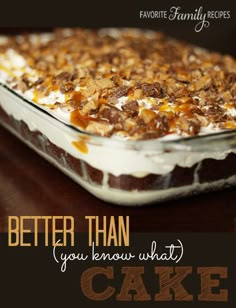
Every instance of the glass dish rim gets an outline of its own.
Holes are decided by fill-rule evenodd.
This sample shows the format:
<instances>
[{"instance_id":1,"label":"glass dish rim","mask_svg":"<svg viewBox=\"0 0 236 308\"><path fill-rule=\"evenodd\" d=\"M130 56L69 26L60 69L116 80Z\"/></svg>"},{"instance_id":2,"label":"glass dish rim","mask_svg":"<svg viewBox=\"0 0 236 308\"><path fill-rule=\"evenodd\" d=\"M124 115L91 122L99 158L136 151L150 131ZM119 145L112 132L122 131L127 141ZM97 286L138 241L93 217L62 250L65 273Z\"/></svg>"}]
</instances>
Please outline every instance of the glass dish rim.
<instances>
[{"instance_id":1,"label":"glass dish rim","mask_svg":"<svg viewBox=\"0 0 236 308\"><path fill-rule=\"evenodd\" d=\"M169 140L165 140L157 138L143 140L117 139L110 137L96 135L82 130L74 126L64 122L56 117L45 109L42 108L20 94L15 91L7 85L1 82L0 83L0 87L4 88L10 93L24 102L24 106L30 107L34 109L34 110L47 116L48 120L53 120L76 133L81 137L85 137L85 139L88 143L92 143L105 144L113 147L140 150L148 150L153 151L157 150L168 151L178 150L183 151L206 151L210 152L215 151L229 150L236 149L236 129L227 129L221 132L207 134L188 137L181 137L177 139Z\"/></svg>"}]
</instances>

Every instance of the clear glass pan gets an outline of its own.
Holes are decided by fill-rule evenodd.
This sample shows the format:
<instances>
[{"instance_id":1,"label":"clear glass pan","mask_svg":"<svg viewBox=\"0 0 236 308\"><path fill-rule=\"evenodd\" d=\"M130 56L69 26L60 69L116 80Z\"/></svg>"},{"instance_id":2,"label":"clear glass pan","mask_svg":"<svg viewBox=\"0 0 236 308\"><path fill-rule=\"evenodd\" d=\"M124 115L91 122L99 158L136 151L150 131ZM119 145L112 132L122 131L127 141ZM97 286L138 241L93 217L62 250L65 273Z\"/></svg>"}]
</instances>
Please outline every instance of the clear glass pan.
<instances>
[{"instance_id":1,"label":"clear glass pan","mask_svg":"<svg viewBox=\"0 0 236 308\"><path fill-rule=\"evenodd\" d=\"M229 130L219 133L175 140L169 140L155 139L134 141L130 140L119 140L112 138L96 136L83 132L76 128L60 121L47 112L18 94L4 85L0 84L0 116L1 124L17 136L24 142L97 197L109 202L125 205L140 205L177 198L206 191L220 189L236 183L236 154L236 130ZM217 174L217 170L226 169L225 172ZM211 177L214 172L216 177Z\"/></svg>"}]
</instances>

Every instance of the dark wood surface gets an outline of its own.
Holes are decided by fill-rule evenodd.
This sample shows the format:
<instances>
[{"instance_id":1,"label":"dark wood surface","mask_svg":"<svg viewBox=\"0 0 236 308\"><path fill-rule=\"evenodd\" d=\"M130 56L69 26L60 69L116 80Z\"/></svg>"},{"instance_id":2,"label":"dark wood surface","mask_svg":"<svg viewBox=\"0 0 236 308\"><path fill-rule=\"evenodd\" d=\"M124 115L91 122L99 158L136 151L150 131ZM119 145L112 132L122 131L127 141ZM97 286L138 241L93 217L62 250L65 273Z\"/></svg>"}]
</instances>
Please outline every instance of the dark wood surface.
<instances>
[{"instance_id":1,"label":"dark wood surface","mask_svg":"<svg viewBox=\"0 0 236 308\"><path fill-rule=\"evenodd\" d=\"M36 215L40 216L51 215L71 215L75 217L76 225L76 231L87 231L87 221L83 218L87 215L98 215L102 216L121 215L129 215L131 223L131 231L144 232L172 232L211 231L215 232L220 231L227 232L236 230L236 189L230 189L165 203L142 207L135 207L131 208L112 205L99 200L90 194L30 149L15 137L4 129L0 127L0 231L7 231L8 219L8 215ZM32 228L30 221L28 226ZM42 226L40 231L44 231Z\"/></svg>"}]
</instances>

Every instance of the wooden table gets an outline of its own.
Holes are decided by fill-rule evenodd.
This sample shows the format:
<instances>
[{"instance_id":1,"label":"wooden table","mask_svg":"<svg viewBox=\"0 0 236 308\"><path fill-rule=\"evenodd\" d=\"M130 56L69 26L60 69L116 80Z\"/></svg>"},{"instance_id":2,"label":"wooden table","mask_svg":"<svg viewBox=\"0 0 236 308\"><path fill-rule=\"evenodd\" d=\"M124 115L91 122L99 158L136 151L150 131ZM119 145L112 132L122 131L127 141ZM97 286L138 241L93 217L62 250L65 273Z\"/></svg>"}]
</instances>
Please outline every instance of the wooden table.
<instances>
[{"instance_id":1,"label":"wooden table","mask_svg":"<svg viewBox=\"0 0 236 308\"><path fill-rule=\"evenodd\" d=\"M94 197L34 152L12 135L4 129L0 127L0 231L7 231L8 219L8 215L36 215L40 216L51 215L71 215L75 217L77 231L87 231L87 223L83 216L90 215L110 216L113 215L130 215L131 231L144 232L155 232L218 231L236 231L236 189L229 189L224 191L216 192L175 201L143 207L135 207L131 208L116 206L103 202Z\"/></svg>"}]
</instances>

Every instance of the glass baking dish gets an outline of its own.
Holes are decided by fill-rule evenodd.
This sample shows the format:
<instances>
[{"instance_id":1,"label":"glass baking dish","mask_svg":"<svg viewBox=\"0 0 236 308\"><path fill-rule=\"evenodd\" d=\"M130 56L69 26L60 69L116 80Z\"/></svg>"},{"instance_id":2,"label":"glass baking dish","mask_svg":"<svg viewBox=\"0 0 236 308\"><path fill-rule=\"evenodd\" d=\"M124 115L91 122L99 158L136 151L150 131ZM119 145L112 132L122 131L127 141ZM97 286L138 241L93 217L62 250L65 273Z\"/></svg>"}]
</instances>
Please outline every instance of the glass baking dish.
<instances>
[{"instance_id":1,"label":"glass baking dish","mask_svg":"<svg viewBox=\"0 0 236 308\"><path fill-rule=\"evenodd\" d=\"M48 113L4 85L0 83L0 123L34 150L91 193L102 200L116 204L129 206L149 204L192 195L200 193L222 189L236 184L236 130L229 130L219 133L170 141L158 139L146 140L117 140L112 138L96 136L83 132L76 128L63 123Z\"/></svg>"}]
</instances>

